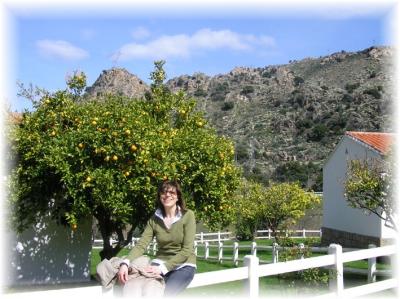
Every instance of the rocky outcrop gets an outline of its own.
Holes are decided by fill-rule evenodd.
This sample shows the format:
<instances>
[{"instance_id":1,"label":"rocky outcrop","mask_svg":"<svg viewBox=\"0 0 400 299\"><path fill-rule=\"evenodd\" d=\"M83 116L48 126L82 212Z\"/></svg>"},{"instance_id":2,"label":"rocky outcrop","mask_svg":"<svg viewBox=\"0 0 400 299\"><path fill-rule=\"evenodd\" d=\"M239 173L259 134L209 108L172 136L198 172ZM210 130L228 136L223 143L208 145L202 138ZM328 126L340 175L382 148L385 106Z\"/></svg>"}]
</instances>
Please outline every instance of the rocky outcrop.
<instances>
[{"instance_id":1,"label":"rocky outcrop","mask_svg":"<svg viewBox=\"0 0 400 299\"><path fill-rule=\"evenodd\" d=\"M130 73L124 68L113 68L109 70L104 70L102 73L92 86L87 88L85 91L85 95L88 97L96 97L101 96L106 94L123 95L123 96L141 98L144 96L145 92L149 90L149 86L148 86L139 78L137 76Z\"/></svg>"}]
</instances>

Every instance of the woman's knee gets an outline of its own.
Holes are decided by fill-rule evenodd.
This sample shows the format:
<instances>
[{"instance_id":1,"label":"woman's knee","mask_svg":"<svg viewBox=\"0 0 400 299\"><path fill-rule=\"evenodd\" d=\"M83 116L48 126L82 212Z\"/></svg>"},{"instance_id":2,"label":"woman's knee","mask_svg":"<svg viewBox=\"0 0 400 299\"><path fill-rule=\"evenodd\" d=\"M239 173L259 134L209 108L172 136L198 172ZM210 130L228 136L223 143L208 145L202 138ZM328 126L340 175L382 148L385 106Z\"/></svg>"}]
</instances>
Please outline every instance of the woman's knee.
<instances>
[{"instance_id":1,"label":"woman's knee","mask_svg":"<svg viewBox=\"0 0 400 299\"><path fill-rule=\"evenodd\" d=\"M169 296L177 294L181 292L186 289L186 288L190 283L193 279L195 272L195 268L187 266L177 270L175 270L169 274L166 278L166 282L165 295Z\"/></svg>"}]
</instances>

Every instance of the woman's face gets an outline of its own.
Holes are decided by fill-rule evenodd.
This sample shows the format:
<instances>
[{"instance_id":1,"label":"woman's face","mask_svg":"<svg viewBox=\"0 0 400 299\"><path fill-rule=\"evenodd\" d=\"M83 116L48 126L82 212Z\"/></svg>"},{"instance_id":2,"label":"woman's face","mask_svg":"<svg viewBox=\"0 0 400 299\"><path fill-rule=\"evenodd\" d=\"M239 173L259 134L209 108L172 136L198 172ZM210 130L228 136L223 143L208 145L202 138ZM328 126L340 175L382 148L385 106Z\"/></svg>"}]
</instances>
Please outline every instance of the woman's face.
<instances>
[{"instance_id":1,"label":"woman's face","mask_svg":"<svg viewBox=\"0 0 400 299\"><path fill-rule=\"evenodd\" d=\"M161 202L165 209L166 208L170 208L176 205L178 198L176 188L171 186L169 186L161 193L160 200Z\"/></svg>"}]
</instances>

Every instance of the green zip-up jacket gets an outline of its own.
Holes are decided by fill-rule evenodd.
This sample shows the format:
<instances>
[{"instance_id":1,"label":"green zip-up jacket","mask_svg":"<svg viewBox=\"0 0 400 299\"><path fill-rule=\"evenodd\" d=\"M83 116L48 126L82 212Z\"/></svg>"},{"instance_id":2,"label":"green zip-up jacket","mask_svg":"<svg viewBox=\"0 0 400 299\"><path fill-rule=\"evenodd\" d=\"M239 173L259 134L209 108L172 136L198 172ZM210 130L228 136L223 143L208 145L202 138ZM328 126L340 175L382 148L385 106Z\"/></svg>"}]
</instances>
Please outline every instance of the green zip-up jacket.
<instances>
[{"instance_id":1,"label":"green zip-up jacket","mask_svg":"<svg viewBox=\"0 0 400 299\"><path fill-rule=\"evenodd\" d=\"M187 210L178 221L174 222L169 229L165 225L162 219L154 214L149 220L138 243L134 246L126 258L132 261L139 256L143 255L147 247L155 235L158 246L156 258L165 262L164 264L168 271L172 270L176 267L185 263L196 265L196 257L194 251L194 243L196 228L195 216L193 211Z\"/></svg>"}]
</instances>

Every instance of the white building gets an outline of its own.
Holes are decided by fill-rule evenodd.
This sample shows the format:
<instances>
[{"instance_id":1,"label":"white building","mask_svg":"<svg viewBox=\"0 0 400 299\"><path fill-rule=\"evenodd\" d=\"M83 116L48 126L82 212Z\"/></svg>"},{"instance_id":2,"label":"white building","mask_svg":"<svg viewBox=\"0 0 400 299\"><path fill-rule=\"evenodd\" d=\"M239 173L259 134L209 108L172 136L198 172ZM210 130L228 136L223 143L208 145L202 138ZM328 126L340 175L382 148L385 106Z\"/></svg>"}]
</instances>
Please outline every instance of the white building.
<instances>
[{"instance_id":1,"label":"white building","mask_svg":"<svg viewBox=\"0 0 400 299\"><path fill-rule=\"evenodd\" d=\"M388 133L356 132L346 132L345 134L327 160L323 169L323 206L322 245L328 245L331 243L338 243L345 247L351 247L364 248L371 244L379 246L392 240L397 236L394 230L385 226L384 221L376 215L372 214L368 215L360 209L350 207L344 197L344 185L349 160L382 159L389 151L394 142L394 134Z\"/></svg>"}]
</instances>

